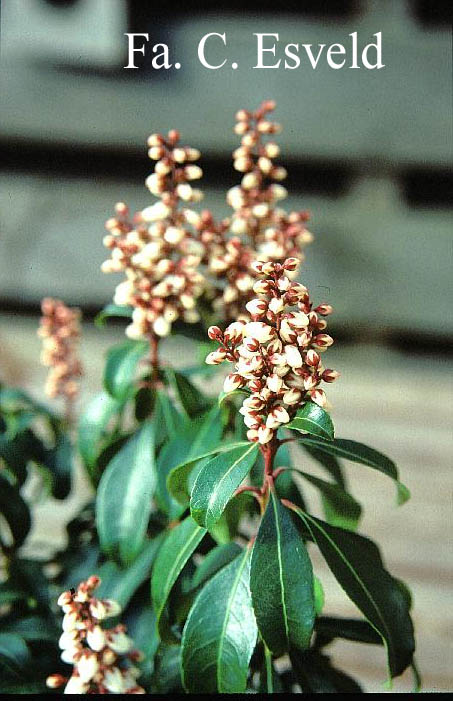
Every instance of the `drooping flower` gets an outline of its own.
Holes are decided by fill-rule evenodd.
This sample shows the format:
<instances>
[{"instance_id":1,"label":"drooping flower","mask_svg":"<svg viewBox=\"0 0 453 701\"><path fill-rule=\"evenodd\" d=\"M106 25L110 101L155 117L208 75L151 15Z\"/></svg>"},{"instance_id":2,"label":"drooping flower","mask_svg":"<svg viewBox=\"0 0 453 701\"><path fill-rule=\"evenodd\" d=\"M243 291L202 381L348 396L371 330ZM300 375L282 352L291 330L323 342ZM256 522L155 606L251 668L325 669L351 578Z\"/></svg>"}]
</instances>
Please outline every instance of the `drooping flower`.
<instances>
[{"instance_id":1,"label":"drooping flower","mask_svg":"<svg viewBox=\"0 0 453 701\"><path fill-rule=\"evenodd\" d=\"M65 685L64 694L111 693L142 694L146 691L135 682L141 671L133 664L141 658L141 653L134 649L132 639L127 635L125 626L121 624L104 630L101 622L108 617L117 616L122 609L115 600L95 598L94 593L100 583L98 576L92 576L80 583L76 591L65 591L59 596L58 603L65 615L62 622L63 631L59 641L59 646L62 651L61 660L74 666L70 678L56 673L48 677L46 683L49 688L59 688Z\"/></svg>"},{"instance_id":2,"label":"drooping flower","mask_svg":"<svg viewBox=\"0 0 453 701\"><path fill-rule=\"evenodd\" d=\"M271 441L279 427L288 423L306 402L311 401L322 407L326 406L327 400L324 391L320 386L321 382L332 383L340 373L323 367L320 354L333 343L332 337L325 333L326 323L324 317L332 312L331 305L322 304L314 308L306 286L290 280L290 275L297 271L299 260L289 257L282 263L255 261L252 266L257 275L263 278L255 283L254 290L259 296L248 303L247 307L251 315L251 322L234 322L223 331L215 325L208 330L209 337L219 343L219 348L207 356L207 364L218 364L226 360L235 363L235 370L226 377L223 390L227 393L239 388L247 388L251 393L243 402L240 412L248 429L247 435L250 440L264 444Z\"/></svg>"}]
</instances>

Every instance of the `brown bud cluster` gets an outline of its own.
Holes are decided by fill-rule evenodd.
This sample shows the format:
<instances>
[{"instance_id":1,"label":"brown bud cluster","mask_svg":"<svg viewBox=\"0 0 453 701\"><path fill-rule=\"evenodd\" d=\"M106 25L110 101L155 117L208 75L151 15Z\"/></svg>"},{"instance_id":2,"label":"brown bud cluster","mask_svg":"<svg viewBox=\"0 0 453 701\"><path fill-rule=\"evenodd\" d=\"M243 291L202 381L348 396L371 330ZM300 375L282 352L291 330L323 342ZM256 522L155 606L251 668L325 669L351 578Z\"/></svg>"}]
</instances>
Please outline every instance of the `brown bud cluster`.
<instances>
[{"instance_id":1,"label":"brown bud cluster","mask_svg":"<svg viewBox=\"0 0 453 701\"><path fill-rule=\"evenodd\" d=\"M65 591L59 597L58 604L64 612L63 631L58 645L62 649L61 660L74 666L70 678L57 674L49 676L46 682L49 688L58 688L65 685L64 694L110 693L141 694L145 693L144 689L137 685L136 680L141 671L133 664L142 658L141 653L133 649L133 641L126 633L126 626L119 624L112 628L104 629L101 624L104 619L118 615L121 609L118 603L112 600L95 598L94 592L101 582L97 576L92 576L79 585L76 591Z\"/></svg>"},{"instance_id":2,"label":"brown bud cluster","mask_svg":"<svg viewBox=\"0 0 453 701\"><path fill-rule=\"evenodd\" d=\"M196 149L179 145L179 133L172 129L165 138L160 134L152 134L148 140L150 158L156 161L154 172L146 179L146 184L151 193L159 198L157 202L139 212L131 220L127 206L123 203L117 203L114 216L105 223L109 233L104 237L104 244L111 252L110 258L103 263L102 272L125 272L126 280L117 286L114 298L116 305L134 307L132 322L127 328L126 333L130 338L140 338L152 335L162 337L170 334L172 323L178 319L191 323L198 321L199 315L196 309L196 300L204 290L205 279L198 269L205 253L195 226L199 221L199 214L183 205L201 201L202 192L190 183L202 177L202 171L194 162L200 155Z\"/></svg>"},{"instance_id":3,"label":"brown bud cluster","mask_svg":"<svg viewBox=\"0 0 453 701\"><path fill-rule=\"evenodd\" d=\"M42 316L37 334L43 339L43 348L41 354L41 363L50 368L45 387L46 394L52 398L60 396L73 400L78 392L78 385L77 380L82 376L82 367L78 355L78 348L80 336L80 310L73 308L69 308L59 299L45 298L41 304Z\"/></svg>"},{"instance_id":4,"label":"brown bud cluster","mask_svg":"<svg viewBox=\"0 0 453 701\"><path fill-rule=\"evenodd\" d=\"M306 287L290 278L297 270L300 261L291 257L282 263L255 261L251 266L259 278L252 287L257 297L249 301L246 306L251 318L251 322L237 321L232 323L222 332L218 326L210 327L208 334L211 339L219 342L219 348L208 355L205 361L209 364L219 364L226 360L235 363L235 371L228 375L224 384L224 391L228 393L240 388L247 388L250 392L240 410L248 430L247 435L250 440L265 444L272 440L277 429L290 421L301 407L309 400L324 408L327 402L324 390L319 387L322 381L329 383L336 379L340 373L323 367L321 355L334 341L325 331L327 325L324 317L332 311L330 305L322 304L314 308Z\"/></svg>"},{"instance_id":5,"label":"brown bud cluster","mask_svg":"<svg viewBox=\"0 0 453 701\"><path fill-rule=\"evenodd\" d=\"M277 204L287 196L287 191L279 182L286 178L286 169L273 163L281 151L273 137L281 131L280 125L269 120L269 114L275 107L275 102L267 100L254 112L241 109L236 115L235 132L241 136L241 145L233 152L234 168L243 174L241 184L230 189L227 195L227 201L234 211L229 229L232 235L213 235L211 241L206 240L209 273L226 282L219 291L216 306L227 320L237 319L246 302L253 297L253 286L256 276L250 264L255 260L281 262L294 255L303 261L303 248L313 240L313 235L307 230L305 225L310 215L305 211L296 211L288 213Z\"/></svg>"}]
</instances>

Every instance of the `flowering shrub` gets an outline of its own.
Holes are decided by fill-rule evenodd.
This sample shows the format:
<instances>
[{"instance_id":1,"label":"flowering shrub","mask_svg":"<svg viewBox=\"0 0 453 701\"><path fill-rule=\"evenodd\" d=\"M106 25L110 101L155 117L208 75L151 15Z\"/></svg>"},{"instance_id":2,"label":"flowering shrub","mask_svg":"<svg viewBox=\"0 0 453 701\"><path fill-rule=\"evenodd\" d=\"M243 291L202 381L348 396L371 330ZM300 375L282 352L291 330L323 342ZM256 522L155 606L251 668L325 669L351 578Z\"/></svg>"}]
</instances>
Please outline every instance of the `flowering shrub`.
<instances>
[{"instance_id":1,"label":"flowering shrub","mask_svg":"<svg viewBox=\"0 0 453 701\"><path fill-rule=\"evenodd\" d=\"M125 274L109 304L97 318L100 325L112 315L128 317L127 338L107 352L102 391L84 406L74 426L73 403L81 370L75 347L79 336L77 313L55 300L44 300L40 334L44 337L43 362L52 368L48 394L65 398L64 418L20 391L0 386L0 531L2 552L0 594L0 663L2 691L39 693L64 687L65 693L125 693L360 692L359 683L335 667L327 646L338 638L385 647L389 680L414 665L414 640L408 589L387 571L376 544L357 532L362 508L348 490L342 464L343 459L380 472L394 481L400 504L410 496L393 462L381 453L356 441L336 437L323 384L335 381L339 374L321 362L333 340L326 331L329 303L314 305L306 287L297 280L304 245L311 240L304 212L286 214L276 204L286 194L279 182L286 172L274 163L279 147L270 139L279 129L268 117L274 103L266 102L255 112L239 111L236 129L242 140L234 155L235 168L243 174L241 184L227 195L234 211L230 220L217 221L208 209L199 213L185 205L198 202L202 194L190 184L201 176L196 149L181 146L178 132L149 137L149 156L157 162L146 184L159 200L130 218L126 204L118 203L104 242L111 253L102 270ZM67 526L67 544L48 559L28 559L21 550L31 528L30 508L22 489L30 473L40 477L41 491L63 500L70 494L72 462L76 455L91 482L94 496ZM172 331L203 330L211 345L205 363L176 370L162 361L161 342ZM359 613L352 619L323 614L324 589L310 557L315 546ZM234 364L217 399L199 389L225 360ZM320 492L323 512L311 512L302 487L308 483ZM304 455L316 460L326 474L320 479L303 462Z\"/></svg>"}]
</instances>

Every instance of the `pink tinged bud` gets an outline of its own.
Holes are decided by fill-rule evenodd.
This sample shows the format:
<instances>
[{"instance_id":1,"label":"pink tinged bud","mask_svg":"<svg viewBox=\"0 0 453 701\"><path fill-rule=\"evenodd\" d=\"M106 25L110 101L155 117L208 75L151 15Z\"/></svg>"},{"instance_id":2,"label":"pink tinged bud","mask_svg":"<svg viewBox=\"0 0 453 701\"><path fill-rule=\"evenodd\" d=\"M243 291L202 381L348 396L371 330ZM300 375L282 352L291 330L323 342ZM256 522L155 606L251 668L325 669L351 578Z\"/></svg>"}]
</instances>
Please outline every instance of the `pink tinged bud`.
<instances>
[{"instance_id":1,"label":"pink tinged bud","mask_svg":"<svg viewBox=\"0 0 453 701\"><path fill-rule=\"evenodd\" d=\"M274 314L278 314L283 310L285 305L283 299L281 298L273 297L269 303L269 308Z\"/></svg>"},{"instance_id":2,"label":"pink tinged bud","mask_svg":"<svg viewBox=\"0 0 453 701\"><path fill-rule=\"evenodd\" d=\"M116 667L112 667L105 672L103 683L106 688L112 693L123 693L125 689L124 680L120 670Z\"/></svg>"},{"instance_id":3,"label":"pink tinged bud","mask_svg":"<svg viewBox=\"0 0 453 701\"><path fill-rule=\"evenodd\" d=\"M72 630L67 632L62 633L59 639L59 646L62 650L75 647L76 645L76 641L78 640L79 634L77 630Z\"/></svg>"},{"instance_id":4,"label":"pink tinged bud","mask_svg":"<svg viewBox=\"0 0 453 701\"><path fill-rule=\"evenodd\" d=\"M132 649L133 643L132 639L128 636L122 631L117 632L109 634L109 639L108 646L115 652L120 655L124 654L128 652Z\"/></svg>"},{"instance_id":5,"label":"pink tinged bud","mask_svg":"<svg viewBox=\"0 0 453 701\"><path fill-rule=\"evenodd\" d=\"M69 632L76 629L78 621L78 616L77 611L71 611L67 613L63 618L62 627L64 632Z\"/></svg>"},{"instance_id":6,"label":"pink tinged bud","mask_svg":"<svg viewBox=\"0 0 453 701\"><path fill-rule=\"evenodd\" d=\"M100 626L94 626L93 630L88 630L86 638L88 644L91 649L95 651L100 651L105 647L106 643L105 633Z\"/></svg>"},{"instance_id":7,"label":"pink tinged bud","mask_svg":"<svg viewBox=\"0 0 453 701\"><path fill-rule=\"evenodd\" d=\"M258 430L256 429L249 429L247 432L247 439L252 442L257 442L258 440Z\"/></svg>"},{"instance_id":8,"label":"pink tinged bud","mask_svg":"<svg viewBox=\"0 0 453 701\"><path fill-rule=\"evenodd\" d=\"M102 656L102 661L104 665L109 666L113 665L117 658L116 654L111 649L107 648L106 648Z\"/></svg>"},{"instance_id":9,"label":"pink tinged bud","mask_svg":"<svg viewBox=\"0 0 453 701\"><path fill-rule=\"evenodd\" d=\"M328 304L322 304L315 308L315 312L323 316L326 316L331 314L333 310L332 306Z\"/></svg>"},{"instance_id":10,"label":"pink tinged bud","mask_svg":"<svg viewBox=\"0 0 453 701\"><path fill-rule=\"evenodd\" d=\"M243 420L245 425L249 428L252 428L257 429L259 425L257 421L257 420L256 416L246 413L243 416Z\"/></svg>"},{"instance_id":11,"label":"pink tinged bud","mask_svg":"<svg viewBox=\"0 0 453 701\"><path fill-rule=\"evenodd\" d=\"M107 615L107 611L105 606L103 602L97 599L93 599L90 605L90 612L93 617L99 620L103 620Z\"/></svg>"},{"instance_id":12,"label":"pink tinged bud","mask_svg":"<svg viewBox=\"0 0 453 701\"><path fill-rule=\"evenodd\" d=\"M80 676L72 675L67 684L64 690L64 694L86 694L90 686L88 682L83 682Z\"/></svg>"},{"instance_id":13,"label":"pink tinged bud","mask_svg":"<svg viewBox=\"0 0 453 701\"><path fill-rule=\"evenodd\" d=\"M205 360L205 364L216 365L222 363L225 359L226 355L225 351L221 349L217 349L217 350L210 353L208 355Z\"/></svg>"},{"instance_id":14,"label":"pink tinged bud","mask_svg":"<svg viewBox=\"0 0 453 701\"><path fill-rule=\"evenodd\" d=\"M267 379L266 383L269 390L274 393L278 393L281 389L283 384L283 379L276 374L271 374Z\"/></svg>"},{"instance_id":15,"label":"pink tinged bud","mask_svg":"<svg viewBox=\"0 0 453 701\"><path fill-rule=\"evenodd\" d=\"M309 323L309 317L305 314L301 312L290 313L290 315L288 318L288 324L293 328L298 330L303 329L307 327Z\"/></svg>"},{"instance_id":16,"label":"pink tinged bud","mask_svg":"<svg viewBox=\"0 0 453 701\"><path fill-rule=\"evenodd\" d=\"M322 319L323 320L318 320L317 325L317 329L320 330L325 330L327 327L327 323L326 321Z\"/></svg>"},{"instance_id":17,"label":"pink tinged bud","mask_svg":"<svg viewBox=\"0 0 453 701\"><path fill-rule=\"evenodd\" d=\"M61 687L67 680L68 679L60 674L54 674L47 677L46 682L47 687L54 689Z\"/></svg>"},{"instance_id":18,"label":"pink tinged bud","mask_svg":"<svg viewBox=\"0 0 453 701\"><path fill-rule=\"evenodd\" d=\"M256 339L252 338L245 338L243 342L243 345L246 350L251 353L255 353L258 351L259 347L259 343Z\"/></svg>"},{"instance_id":19,"label":"pink tinged bud","mask_svg":"<svg viewBox=\"0 0 453 701\"><path fill-rule=\"evenodd\" d=\"M308 346L311 341L311 335L306 332L303 332L297 336L297 342L300 347L305 348Z\"/></svg>"},{"instance_id":20,"label":"pink tinged bud","mask_svg":"<svg viewBox=\"0 0 453 701\"><path fill-rule=\"evenodd\" d=\"M327 334L319 334L312 338L312 344L316 347L321 351L333 344L333 338Z\"/></svg>"},{"instance_id":21,"label":"pink tinged bud","mask_svg":"<svg viewBox=\"0 0 453 701\"><path fill-rule=\"evenodd\" d=\"M300 400L301 396L301 392L299 390L295 389L289 389L283 396L283 400L285 404L291 406L297 404Z\"/></svg>"},{"instance_id":22,"label":"pink tinged bud","mask_svg":"<svg viewBox=\"0 0 453 701\"><path fill-rule=\"evenodd\" d=\"M316 367L319 365L320 361L320 356L313 349L309 349L306 354L305 359L305 361L309 366Z\"/></svg>"},{"instance_id":23,"label":"pink tinged bud","mask_svg":"<svg viewBox=\"0 0 453 701\"><path fill-rule=\"evenodd\" d=\"M259 280L253 284L253 291L257 294L268 294L270 287L270 283L266 280Z\"/></svg>"},{"instance_id":24,"label":"pink tinged bud","mask_svg":"<svg viewBox=\"0 0 453 701\"><path fill-rule=\"evenodd\" d=\"M57 601L58 606L62 607L63 606L68 604L72 602L72 596L70 592L68 591L64 591L59 597Z\"/></svg>"},{"instance_id":25,"label":"pink tinged bud","mask_svg":"<svg viewBox=\"0 0 453 701\"><path fill-rule=\"evenodd\" d=\"M310 375L309 376L304 378L303 381L304 388L308 391L313 389L318 385L319 381L317 377Z\"/></svg>"},{"instance_id":26,"label":"pink tinged bud","mask_svg":"<svg viewBox=\"0 0 453 701\"><path fill-rule=\"evenodd\" d=\"M291 285L291 281L287 277L283 277L279 279L277 284L280 291L285 292L288 290Z\"/></svg>"},{"instance_id":27,"label":"pink tinged bud","mask_svg":"<svg viewBox=\"0 0 453 701\"><path fill-rule=\"evenodd\" d=\"M60 657L62 661L68 664L73 664L80 653L81 647L70 647L72 648L67 648L62 651Z\"/></svg>"},{"instance_id":28,"label":"pink tinged bud","mask_svg":"<svg viewBox=\"0 0 453 701\"><path fill-rule=\"evenodd\" d=\"M285 342L292 343L296 343L297 339L297 335L295 331L290 327L287 319L283 319L281 323L280 330L280 336Z\"/></svg>"},{"instance_id":29,"label":"pink tinged bud","mask_svg":"<svg viewBox=\"0 0 453 701\"><path fill-rule=\"evenodd\" d=\"M296 258L289 258L284 261L283 266L284 269L292 272L296 270L301 262Z\"/></svg>"},{"instance_id":30,"label":"pink tinged bud","mask_svg":"<svg viewBox=\"0 0 453 701\"><path fill-rule=\"evenodd\" d=\"M247 337L250 337L255 339L261 343L264 343L271 340L275 335L275 329L266 324L262 322L251 322L245 325L245 333Z\"/></svg>"},{"instance_id":31,"label":"pink tinged bud","mask_svg":"<svg viewBox=\"0 0 453 701\"><path fill-rule=\"evenodd\" d=\"M273 429L278 428L282 424L288 423L290 419L288 414L285 408L280 406L273 409L268 416L266 422L266 427Z\"/></svg>"},{"instance_id":32,"label":"pink tinged bud","mask_svg":"<svg viewBox=\"0 0 453 701\"><path fill-rule=\"evenodd\" d=\"M286 364L286 357L284 354L278 353L274 353L268 357L272 365L277 366L282 366Z\"/></svg>"},{"instance_id":33,"label":"pink tinged bud","mask_svg":"<svg viewBox=\"0 0 453 701\"><path fill-rule=\"evenodd\" d=\"M258 299L253 299L246 304L246 308L249 313L253 316L259 317L265 315L267 308L267 304L264 300Z\"/></svg>"},{"instance_id":34,"label":"pink tinged bud","mask_svg":"<svg viewBox=\"0 0 453 701\"><path fill-rule=\"evenodd\" d=\"M323 407L326 405L327 401L326 395L322 389L316 389L314 390L313 390L309 393L312 401L317 404L321 407Z\"/></svg>"},{"instance_id":35,"label":"pink tinged bud","mask_svg":"<svg viewBox=\"0 0 453 701\"><path fill-rule=\"evenodd\" d=\"M326 369L322 374L322 378L325 382L330 383L334 382L340 375L340 373L334 370L330 369Z\"/></svg>"},{"instance_id":36,"label":"pink tinged bud","mask_svg":"<svg viewBox=\"0 0 453 701\"><path fill-rule=\"evenodd\" d=\"M224 335L225 339L232 340L236 340L243 337L245 326L242 322L232 322L225 330Z\"/></svg>"},{"instance_id":37,"label":"pink tinged bud","mask_svg":"<svg viewBox=\"0 0 453 701\"><path fill-rule=\"evenodd\" d=\"M250 381L249 386L252 392L259 392L262 390L263 384L261 380L257 379L254 379Z\"/></svg>"},{"instance_id":38,"label":"pink tinged bud","mask_svg":"<svg viewBox=\"0 0 453 701\"><path fill-rule=\"evenodd\" d=\"M217 326L210 326L208 330L208 336L211 340L215 340L222 339L223 335L221 329Z\"/></svg>"},{"instance_id":39,"label":"pink tinged bud","mask_svg":"<svg viewBox=\"0 0 453 701\"><path fill-rule=\"evenodd\" d=\"M225 379L223 389L225 393L231 392L245 385L245 380L239 375L234 373L230 373Z\"/></svg>"},{"instance_id":40,"label":"pink tinged bud","mask_svg":"<svg viewBox=\"0 0 453 701\"><path fill-rule=\"evenodd\" d=\"M253 261L250 266L256 273L262 273L263 266L263 262L261 261Z\"/></svg>"},{"instance_id":41,"label":"pink tinged bud","mask_svg":"<svg viewBox=\"0 0 453 701\"><path fill-rule=\"evenodd\" d=\"M294 368L300 368L303 363L302 357L298 349L295 345L285 345L285 353L287 364Z\"/></svg>"},{"instance_id":42,"label":"pink tinged bud","mask_svg":"<svg viewBox=\"0 0 453 701\"><path fill-rule=\"evenodd\" d=\"M266 426L261 426L258 430L258 442L261 444L265 444L272 440L274 434L272 430Z\"/></svg>"},{"instance_id":43,"label":"pink tinged bud","mask_svg":"<svg viewBox=\"0 0 453 701\"><path fill-rule=\"evenodd\" d=\"M105 617L113 617L118 615L121 613L122 609L121 605L117 601L110 599L102 599L102 603L104 604L106 611Z\"/></svg>"},{"instance_id":44,"label":"pink tinged bud","mask_svg":"<svg viewBox=\"0 0 453 701\"><path fill-rule=\"evenodd\" d=\"M99 669L99 663L96 654L90 653L81 656L80 660L76 663L77 670L79 674L80 680L83 682L89 682L95 676Z\"/></svg>"},{"instance_id":45,"label":"pink tinged bud","mask_svg":"<svg viewBox=\"0 0 453 701\"><path fill-rule=\"evenodd\" d=\"M154 321L153 326L153 330L157 336L162 337L168 336L171 330L171 325L162 315Z\"/></svg>"}]
</instances>

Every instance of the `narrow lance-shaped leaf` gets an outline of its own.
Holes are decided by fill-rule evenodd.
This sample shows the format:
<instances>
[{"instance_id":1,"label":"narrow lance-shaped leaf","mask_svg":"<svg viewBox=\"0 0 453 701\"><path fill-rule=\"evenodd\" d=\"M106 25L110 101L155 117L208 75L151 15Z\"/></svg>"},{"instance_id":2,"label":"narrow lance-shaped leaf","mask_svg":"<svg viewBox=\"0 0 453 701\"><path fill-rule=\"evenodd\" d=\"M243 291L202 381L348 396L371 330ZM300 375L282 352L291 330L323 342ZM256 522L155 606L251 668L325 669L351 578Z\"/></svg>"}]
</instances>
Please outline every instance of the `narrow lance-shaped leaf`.
<instances>
[{"instance_id":1,"label":"narrow lance-shaped leaf","mask_svg":"<svg viewBox=\"0 0 453 701\"><path fill-rule=\"evenodd\" d=\"M334 436L334 428L332 420L328 413L315 403L311 402L307 402L297 413L290 423L284 425L284 429L289 429L307 433L329 440L332 440Z\"/></svg>"},{"instance_id":2,"label":"narrow lance-shaped leaf","mask_svg":"<svg viewBox=\"0 0 453 701\"><path fill-rule=\"evenodd\" d=\"M359 522L362 510L361 505L347 492L339 484L330 483L306 472L296 470L305 479L320 491L325 517L330 524L351 530L356 530Z\"/></svg>"},{"instance_id":3,"label":"narrow lance-shaped leaf","mask_svg":"<svg viewBox=\"0 0 453 701\"><path fill-rule=\"evenodd\" d=\"M312 566L305 545L292 520L288 509L283 506L272 490L254 545L251 566L251 588L253 604L259 630L268 648L276 655L280 655L289 650L291 646L301 649L308 648L315 620L314 587Z\"/></svg>"},{"instance_id":4,"label":"narrow lance-shaped leaf","mask_svg":"<svg viewBox=\"0 0 453 701\"><path fill-rule=\"evenodd\" d=\"M408 601L399 584L385 569L378 549L372 541L355 533L332 526L295 507L294 511L300 516L311 538L316 542L332 572L349 597L353 601L382 638L387 651L389 670L392 677L400 674L410 665L415 647L412 622L409 613Z\"/></svg>"},{"instance_id":5,"label":"narrow lance-shaped leaf","mask_svg":"<svg viewBox=\"0 0 453 701\"><path fill-rule=\"evenodd\" d=\"M161 637L168 642L173 642L178 639L172 634L165 611L165 606L169 595L177 579L183 568L206 533L205 529L201 527L189 516L171 531L160 549L153 568L151 583L151 594L154 608L156 612L157 621Z\"/></svg>"},{"instance_id":6,"label":"narrow lance-shaped leaf","mask_svg":"<svg viewBox=\"0 0 453 701\"><path fill-rule=\"evenodd\" d=\"M96 501L96 521L101 547L107 553L113 555L118 554L125 565L131 563L139 553L144 544L156 481L154 458L154 425L148 421L121 449L109 463L100 481Z\"/></svg>"},{"instance_id":7,"label":"narrow lance-shaped leaf","mask_svg":"<svg viewBox=\"0 0 453 701\"><path fill-rule=\"evenodd\" d=\"M148 344L144 341L127 341L114 347L108 352L106 364L104 372L104 386L111 396L121 401L125 400L131 394L136 368L139 361L145 354L148 349Z\"/></svg>"},{"instance_id":8,"label":"narrow lance-shaped leaf","mask_svg":"<svg viewBox=\"0 0 453 701\"><path fill-rule=\"evenodd\" d=\"M246 688L249 664L257 640L257 628L251 601L249 584L250 572L250 552L248 548L228 565L220 570L203 588L194 603L187 619L182 638L182 678L185 689L190 692L203 693L243 693Z\"/></svg>"},{"instance_id":9,"label":"narrow lance-shaped leaf","mask_svg":"<svg viewBox=\"0 0 453 701\"><path fill-rule=\"evenodd\" d=\"M386 456L372 448L366 445L352 440L337 438L331 441L327 441L316 438L309 437L305 437L300 441L309 446L313 446L319 450L331 455L343 458L369 467L379 471L390 477L395 481L397 488L398 503L402 504L410 498L410 493L407 487L399 481L397 468L394 462Z\"/></svg>"},{"instance_id":10,"label":"narrow lance-shaped leaf","mask_svg":"<svg viewBox=\"0 0 453 701\"><path fill-rule=\"evenodd\" d=\"M256 459L258 448L257 443L252 443L247 446L224 454L220 454L205 464L199 472L192 490L190 505L192 517L201 525L208 529L212 528L219 519L226 505L251 468Z\"/></svg>"},{"instance_id":11,"label":"narrow lance-shaped leaf","mask_svg":"<svg viewBox=\"0 0 453 701\"><path fill-rule=\"evenodd\" d=\"M200 461L213 456L217 454L230 452L240 447L251 446L249 441L238 442L222 444L210 450L201 452L201 453L190 458L171 470L167 478L167 486L170 492L181 504L186 505L189 501L190 497L189 478L190 474L194 468Z\"/></svg>"}]
</instances>

